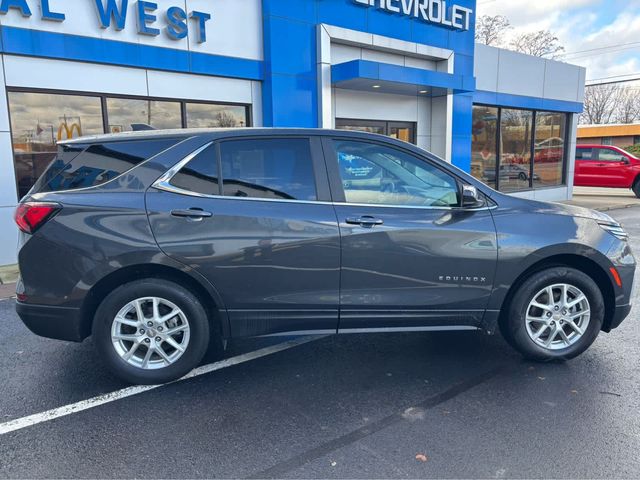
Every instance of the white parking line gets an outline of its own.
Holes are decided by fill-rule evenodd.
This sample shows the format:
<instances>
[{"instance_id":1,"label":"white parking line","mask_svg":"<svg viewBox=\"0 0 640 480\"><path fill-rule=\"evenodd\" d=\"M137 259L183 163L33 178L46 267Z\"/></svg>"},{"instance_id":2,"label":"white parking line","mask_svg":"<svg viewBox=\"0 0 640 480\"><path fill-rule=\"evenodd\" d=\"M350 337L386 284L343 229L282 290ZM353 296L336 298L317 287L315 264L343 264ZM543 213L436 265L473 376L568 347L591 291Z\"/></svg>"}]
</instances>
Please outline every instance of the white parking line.
<instances>
[{"instance_id":1,"label":"white parking line","mask_svg":"<svg viewBox=\"0 0 640 480\"><path fill-rule=\"evenodd\" d=\"M286 350L300 345L324 338L326 336L315 336L311 337L302 337L223 360L196 368L188 374L176 381L162 385L133 386L112 392L43 412L16 419L0 424L0 435L59 418L142 393L173 383L179 382L266 356Z\"/></svg>"}]
</instances>

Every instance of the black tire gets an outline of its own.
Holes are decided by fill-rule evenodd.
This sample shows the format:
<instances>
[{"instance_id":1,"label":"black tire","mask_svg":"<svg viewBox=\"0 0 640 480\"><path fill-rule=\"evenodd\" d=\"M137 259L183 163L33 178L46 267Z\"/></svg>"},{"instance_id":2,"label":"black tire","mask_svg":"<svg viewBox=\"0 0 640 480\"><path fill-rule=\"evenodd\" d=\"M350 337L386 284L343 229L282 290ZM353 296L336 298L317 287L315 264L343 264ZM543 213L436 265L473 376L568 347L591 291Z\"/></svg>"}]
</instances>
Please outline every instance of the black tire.
<instances>
[{"instance_id":1,"label":"black tire","mask_svg":"<svg viewBox=\"0 0 640 480\"><path fill-rule=\"evenodd\" d=\"M565 360L573 358L581 354L589 348L598 336L603 324L605 313L605 305L601 291L591 277L578 270L567 267L554 267L536 273L527 278L515 293L501 322L501 331L507 342L527 359L544 362L556 360ZM562 349L556 350L548 349L536 343L527 332L526 321L527 309L537 293L546 287L557 284L566 284L574 286L581 290L588 300L590 309L590 318L589 323L583 335L574 344Z\"/></svg>"},{"instance_id":2,"label":"black tire","mask_svg":"<svg viewBox=\"0 0 640 480\"><path fill-rule=\"evenodd\" d=\"M636 197L640 198L640 177L638 177L635 181L632 187L632 190Z\"/></svg>"},{"instance_id":3,"label":"black tire","mask_svg":"<svg viewBox=\"0 0 640 480\"><path fill-rule=\"evenodd\" d=\"M206 312L198 298L180 285L166 280L149 278L135 281L122 285L106 296L96 311L93 326L93 339L99 354L111 371L126 382L134 384L161 384L175 380L185 375L199 364L205 354L210 343L210 325ZM157 297L169 301L182 310L188 321L189 327L189 340L184 352L175 362L168 366L156 369L146 369L127 363L116 351L111 339L111 327L118 312L130 302L143 297Z\"/></svg>"}]
</instances>

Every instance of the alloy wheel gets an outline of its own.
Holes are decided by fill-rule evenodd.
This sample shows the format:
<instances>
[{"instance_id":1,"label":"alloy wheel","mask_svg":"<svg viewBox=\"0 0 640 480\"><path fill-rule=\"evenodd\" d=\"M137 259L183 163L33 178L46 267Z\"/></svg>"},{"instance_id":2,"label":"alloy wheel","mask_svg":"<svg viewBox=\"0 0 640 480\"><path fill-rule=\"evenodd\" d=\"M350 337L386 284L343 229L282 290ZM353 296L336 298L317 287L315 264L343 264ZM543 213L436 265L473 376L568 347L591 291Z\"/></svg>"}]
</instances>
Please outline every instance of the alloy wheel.
<instances>
[{"instance_id":1,"label":"alloy wheel","mask_svg":"<svg viewBox=\"0 0 640 480\"><path fill-rule=\"evenodd\" d=\"M187 349L190 336L190 327L187 317L181 309L171 302L165 299L156 297L146 297L136 299L126 304L118 313L113 320L111 330L111 339L113 347L122 360L133 366L146 370L160 369L175 364Z\"/></svg>"},{"instance_id":2,"label":"alloy wheel","mask_svg":"<svg viewBox=\"0 0 640 480\"><path fill-rule=\"evenodd\" d=\"M584 335L590 323L590 305L587 297L577 286L566 284L555 284L546 287L538 292L529 303L526 313L526 329L529 336L537 345L549 350L560 350L565 349L577 343Z\"/></svg>"}]
</instances>

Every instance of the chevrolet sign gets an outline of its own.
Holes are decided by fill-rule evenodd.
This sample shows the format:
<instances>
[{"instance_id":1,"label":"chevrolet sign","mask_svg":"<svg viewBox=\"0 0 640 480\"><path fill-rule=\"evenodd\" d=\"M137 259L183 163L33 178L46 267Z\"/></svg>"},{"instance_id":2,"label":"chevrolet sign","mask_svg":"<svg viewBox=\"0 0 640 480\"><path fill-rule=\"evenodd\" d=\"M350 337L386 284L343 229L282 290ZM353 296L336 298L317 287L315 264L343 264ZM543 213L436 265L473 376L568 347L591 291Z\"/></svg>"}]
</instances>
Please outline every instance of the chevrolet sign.
<instances>
[{"instance_id":1,"label":"chevrolet sign","mask_svg":"<svg viewBox=\"0 0 640 480\"><path fill-rule=\"evenodd\" d=\"M368 7L377 7L388 12L416 18L428 22L459 30L469 30L473 10L469 8L460 6L455 4L448 8L446 0L352 0L356 3Z\"/></svg>"}]
</instances>

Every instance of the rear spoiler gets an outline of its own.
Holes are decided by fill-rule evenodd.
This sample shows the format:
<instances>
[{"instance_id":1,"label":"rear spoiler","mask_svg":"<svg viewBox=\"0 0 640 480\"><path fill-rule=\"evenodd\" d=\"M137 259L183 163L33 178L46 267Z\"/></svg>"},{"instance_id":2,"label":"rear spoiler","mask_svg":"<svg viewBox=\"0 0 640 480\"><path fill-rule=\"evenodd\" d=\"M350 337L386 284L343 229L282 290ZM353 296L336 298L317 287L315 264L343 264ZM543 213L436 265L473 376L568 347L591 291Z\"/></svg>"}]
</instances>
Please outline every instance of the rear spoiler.
<instances>
[{"instance_id":1,"label":"rear spoiler","mask_svg":"<svg viewBox=\"0 0 640 480\"><path fill-rule=\"evenodd\" d=\"M155 130L157 129L151 126L151 125L140 123L134 123L136 124L131 124L131 127L134 132L137 131L146 131Z\"/></svg>"}]
</instances>

